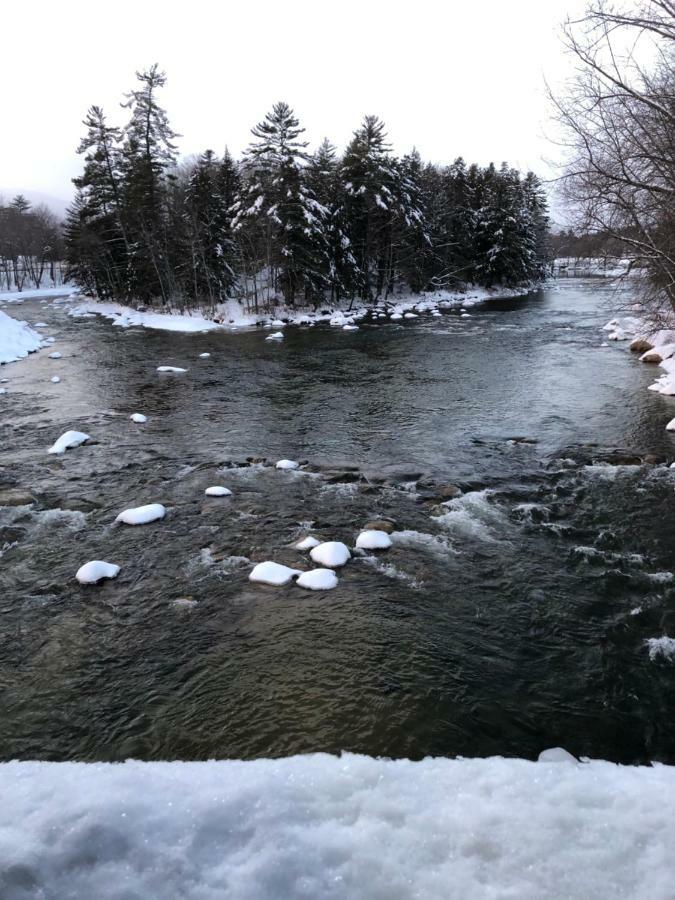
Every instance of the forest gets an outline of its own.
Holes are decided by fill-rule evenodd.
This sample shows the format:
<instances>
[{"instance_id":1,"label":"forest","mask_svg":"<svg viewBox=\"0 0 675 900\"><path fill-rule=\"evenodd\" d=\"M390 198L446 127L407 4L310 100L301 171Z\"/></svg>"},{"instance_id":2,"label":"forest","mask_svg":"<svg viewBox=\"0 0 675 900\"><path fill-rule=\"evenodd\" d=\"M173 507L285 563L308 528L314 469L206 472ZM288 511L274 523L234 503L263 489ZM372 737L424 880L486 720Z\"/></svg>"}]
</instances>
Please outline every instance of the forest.
<instances>
[{"instance_id":1,"label":"forest","mask_svg":"<svg viewBox=\"0 0 675 900\"><path fill-rule=\"evenodd\" d=\"M256 310L278 304L316 307L325 302L385 299L399 289L414 292L473 284L514 286L542 280L548 264L548 216L546 196L539 180L531 171L524 175L507 165L481 167L459 158L445 166L423 161L415 149L400 158L392 154L383 121L366 115L342 154L326 139L312 153L292 107L280 101L252 131L253 140L239 160L226 149L221 157L212 151L178 164L176 137L158 97L167 76L155 65L137 74L138 86L124 96L128 122L122 127L110 123L100 106L91 106L84 122L86 132L78 149L84 163L64 228L69 279L98 298L163 308L213 307L229 296Z\"/></svg>"},{"instance_id":2,"label":"forest","mask_svg":"<svg viewBox=\"0 0 675 900\"><path fill-rule=\"evenodd\" d=\"M22 290L26 287L39 288L46 283L56 284L61 282L61 263L64 251L60 221L44 204L33 207L22 194L17 194L10 203L5 203L0 196L0 290Z\"/></svg>"}]
</instances>

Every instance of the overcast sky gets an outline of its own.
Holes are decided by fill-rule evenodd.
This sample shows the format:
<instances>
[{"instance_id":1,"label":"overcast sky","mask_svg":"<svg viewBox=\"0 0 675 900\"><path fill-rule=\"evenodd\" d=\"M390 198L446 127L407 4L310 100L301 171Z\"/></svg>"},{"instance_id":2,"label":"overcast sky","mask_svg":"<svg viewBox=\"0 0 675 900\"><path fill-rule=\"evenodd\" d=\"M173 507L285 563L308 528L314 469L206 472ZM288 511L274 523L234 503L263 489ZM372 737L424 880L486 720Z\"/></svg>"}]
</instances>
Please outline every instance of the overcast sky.
<instances>
[{"instance_id":1,"label":"overcast sky","mask_svg":"<svg viewBox=\"0 0 675 900\"><path fill-rule=\"evenodd\" d=\"M548 114L543 79L559 82L570 69L559 40L559 25L567 14L579 15L584 0L462 0L342 0L330 4L316 0L260 0L236 3L195 0L175 6L150 0L119 0L111 5L77 0L4 0L0 76L2 87L2 139L0 143L0 191L33 190L67 200L72 194L71 179L81 167L75 149L83 130L80 124L89 105L101 104L111 120L122 123L126 113L118 105L123 93L134 85L134 71L158 61L169 79L162 98L174 128L183 135L179 143L181 154L197 153L209 147L220 152L226 144L237 155L248 145L250 127L260 120L277 99L293 105L313 145L326 136L342 148L365 113L375 113L385 120L395 152L405 152L415 144L425 159L446 163L459 155L482 164L503 161L546 174L546 163L557 151L546 140Z\"/></svg>"}]
</instances>

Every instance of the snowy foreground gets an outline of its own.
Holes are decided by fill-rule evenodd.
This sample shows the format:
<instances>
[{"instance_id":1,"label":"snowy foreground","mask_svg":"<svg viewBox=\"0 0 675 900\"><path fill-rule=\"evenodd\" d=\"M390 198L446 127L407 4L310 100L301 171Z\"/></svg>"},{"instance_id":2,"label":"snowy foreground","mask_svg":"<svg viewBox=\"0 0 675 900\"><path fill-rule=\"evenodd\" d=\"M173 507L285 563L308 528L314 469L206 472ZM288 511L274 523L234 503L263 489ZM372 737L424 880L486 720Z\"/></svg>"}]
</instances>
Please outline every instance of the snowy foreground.
<instances>
[{"instance_id":1,"label":"snowy foreground","mask_svg":"<svg viewBox=\"0 0 675 900\"><path fill-rule=\"evenodd\" d=\"M559 898L672 898L675 881L675 830L671 825L675 797L675 767L623 767L608 763L531 762L511 759L384 761L362 756L317 754L275 760L168 763L103 764L14 762L0 765L0 895L7 900L32 897L109 898L198 898L204 900L314 898L462 898L512 898L516 900Z\"/></svg>"},{"instance_id":2,"label":"snowy foreground","mask_svg":"<svg viewBox=\"0 0 675 900\"><path fill-rule=\"evenodd\" d=\"M95 314L104 316L120 327L140 327L189 333L213 330L264 327L282 327L286 325L312 325L320 322L344 328L369 315L399 320L413 309L419 312L431 312L437 309L475 306L489 299L499 299L524 295L534 290L536 285L514 289L501 288L497 289L471 288L464 292L439 291L422 294L397 295L371 306L356 306L352 309L323 307L318 311L278 307L268 313L247 312L237 300L230 300L219 305L207 314L198 310L187 313L140 311L114 303L101 302L91 298L71 297L67 302L75 304L69 309L69 315L76 317L89 317ZM269 337L283 340L283 333L277 332Z\"/></svg>"},{"instance_id":3,"label":"snowy foreground","mask_svg":"<svg viewBox=\"0 0 675 900\"><path fill-rule=\"evenodd\" d=\"M45 343L41 335L25 323L7 315L0 310L0 364L16 361L41 348Z\"/></svg>"}]
</instances>

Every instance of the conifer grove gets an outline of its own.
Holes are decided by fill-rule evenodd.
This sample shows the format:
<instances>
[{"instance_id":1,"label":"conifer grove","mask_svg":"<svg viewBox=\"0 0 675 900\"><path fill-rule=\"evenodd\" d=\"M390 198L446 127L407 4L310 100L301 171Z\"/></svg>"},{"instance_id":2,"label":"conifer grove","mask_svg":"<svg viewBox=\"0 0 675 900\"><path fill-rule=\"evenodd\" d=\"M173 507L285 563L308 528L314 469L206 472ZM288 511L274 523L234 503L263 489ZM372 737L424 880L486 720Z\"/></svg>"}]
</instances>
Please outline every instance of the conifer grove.
<instances>
[{"instance_id":1,"label":"conifer grove","mask_svg":"<svg viewBox=\"0 0 675 900\"><path fill-rule=\"evenodd\" d=\"M252 131L253 140L241 159L207 150L198 159L178 165L175 134L158 99L166 78L156 65L137 74L137 88L126 95L127 124L123 128L110 124L100 107L90 107L85 120L86 133L78 149L84 160L83 172L75 181L77 196L68 213L65 232L69 275L79 286L101 298L159 307L213 307L227 297L237 297L250 309L279 303L302 306L359 299L367 302L388 297L393 291L456 288L466 284L514 286L539 280L546 273L548 221L546 198L537 176L507 167L467 165L461 157L446 167L423 162L416 150L400 158L392 154L383 123L376 116L366 116L341 156L327 139L312 153L293 109L280 101Z\"/></svg>"}]
</instances>

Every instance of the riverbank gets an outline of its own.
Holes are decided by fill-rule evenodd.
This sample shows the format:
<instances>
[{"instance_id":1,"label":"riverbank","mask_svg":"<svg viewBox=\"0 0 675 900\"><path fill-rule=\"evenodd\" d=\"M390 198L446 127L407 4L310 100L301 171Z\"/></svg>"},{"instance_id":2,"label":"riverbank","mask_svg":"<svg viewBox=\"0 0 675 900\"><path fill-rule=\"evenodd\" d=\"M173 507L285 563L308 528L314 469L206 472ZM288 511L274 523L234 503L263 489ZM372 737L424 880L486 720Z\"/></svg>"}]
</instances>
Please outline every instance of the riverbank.
<instances>
[{"instance_id":1,"label":"riverbank","mask_svg":"<svg viewBox=\"0 0 675 900\"><path fill-rule=\"evenodd\" d=\"M675 880L675 838L671 824L671 800L675 793L674 767L626 767L600 761L579 763L561 751L549 751L540 762L501 758L467 759L383 760L364 756L315 754L273 760L105 764L13 762L0 766L2 845L0 849L0 886L7 900L37 895L115 898L121 896L188 900L308 898L445 898L451 883L454 896L466 898L516 897L520 900L593 897L668 900Z\"/></svg>"},{"instance_id":2,"label":"riverbank","mask_svg":"<svg viewBox=\"0 0 675 900\"><path fill-rule=\"evenodd\" d=\"M667 396L675 396L675 320L655 323L638 312L636 315L614 318L603 327L608 333L608 340L630 342L629 347L631 352L640 354L639 358L640 362L665 370L648 389ZM666 425L668 430L675 430L675 418Z\"/></svg>"},{"instance_id":3,"label":"riverbank","mask_svg":"<svg viewBox=\"0 0 675 900\"><path fill-rule=\"evenodd\" d=\"M279 306L264 312L247 311L237 300L230 300L216 306L213 310L171 311L138 310L115 303L100 302L92 298L69 297L62 301L72 305L68 314L76 318L97 315L104 316L120 327L140 326L145 328L189 333L221 329L237 330L248 328L281 328L287 325L311 326L320 322L348 329L354 328L360 320L367 318L399 320L405 317L409 318L421 313L433 314L444 309L466 309L489 300L524 296L539 289L542 285L527 285L519 288L469 288L465 291L443 291L397 295L371 305L359 304L350 309L347 302L340 305L323 305L317 310Z\"/></svg>"}]
</instances>

